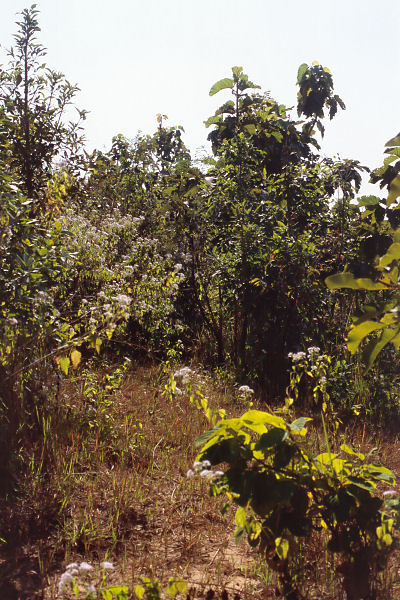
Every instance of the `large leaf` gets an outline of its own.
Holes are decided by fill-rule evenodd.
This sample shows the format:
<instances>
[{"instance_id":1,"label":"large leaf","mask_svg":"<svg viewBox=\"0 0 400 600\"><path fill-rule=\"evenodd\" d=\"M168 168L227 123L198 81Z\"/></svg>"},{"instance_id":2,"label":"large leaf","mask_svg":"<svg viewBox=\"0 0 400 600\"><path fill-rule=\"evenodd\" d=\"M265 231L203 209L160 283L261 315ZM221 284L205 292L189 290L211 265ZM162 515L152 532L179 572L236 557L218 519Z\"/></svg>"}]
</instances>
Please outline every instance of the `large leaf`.
<instances>
[{"instance_id":1,"label":"large leaf","mask_svg":"<svg viewBox=\"0 0 400 600\"><path fill-rule=\"evenodd\" d=\"M220 115L214 116L216 115L212 116L205 121L204 122L206 128L207 126L207 129L210 125L217 124L218 124L222 122L222 118Z\"/></svg>"},{"instance_id":2,"label":"large leaf","mask_svg":"<svg viewBox=\"0 0 400 600\"><path fill-rule=\"evenodd\" d=\"M230 89L233 87L234 83L233 79L229 78L224 78L215 83L211 88L209 93L210 97L214 95L223 89Z\"/></svg>"},{"instance_id":3,"label":"large leaf","mask_svg":"<svg viewBox=\"0 0 400 600\"><path fill-rule=\"evenodd\" d=\"M365 321L360 324L352 328L349 333L348 338L348 347L351 353L355 353L363 339L371 333L378 330L382 329L386 326L384 324L373 321Z\"/></svg>"},{"instance_id":4,"label":"large leaf","mask_svg":"<svg viewBox=\"0 0 400 600\"><path fill-rule=\"evenodd\" d=\"M297 79L297 84L300 84L302 79L308 68L308 66L306 63L302 63L304 64L301 64L298 70Z\"/></svg>"},{"instance_id":5,"label":"large leaf","mask_svg":"<svg viewBox=\"0 0 400 600\"><path fill-rule=\"evenodd\" d=\"M82 353L76 350L76 349L72 351L70 356L74 370L76 370L81 360Z\"/></svg>"},{"instance_id":6,"label":"large leaf","mask_svg":"<svg viewBox=\"0 0 400 600\"><path fill-rule=\"evenodd\" d=\"M380 267L384 267L390 264L395 260L399 260L400 258L400 243L393 243L388 249L385 255L382 256L380 260Z\"/></svg>"},{"instance_id":7,"label":"large leaf","mask_svg":"<svg viewBox=\"0 0 400 600\"><path fill-rule=\"evenodd\" d=\"M394 339L399 332L400 328L399 327L395 329L385 328L378 340L374 339L370 341L366 347L363 352L363 356L364 360L367 364L369 369L382 349L390 342Z\"/></svg>"},{"instance_id":8,"label":"large leaf","mask_svg":"<svg viewBox=\"0 0 400 600\"><path fill-rule=\"evenodd\" d=\"M285 429L285 422L282 418L267 412L255 410L250 410L243 414L241 420L249 429L251 425L271 425L278 428Z\"/></svg>"},{"instance_id":9,"label":"large leaf","mask_svg":"<svg viewBox=\"0 0 400 600\"><path fill-rule=\"evenodd\" d=\"M249 125L245 125L244 127L248 132L250 135L254 135L256 132L256 128L254 124L247 124Z\"/></svg>"},{"instance_id":10,"label":"large leaf","mask_svg":"<svg viewBox=\"0 0 400 600\"><path fill-rule=\"evenodd\" d=\"M368 278L355 278L353 274L349 272L345 272L330 276L324 280L329 289L336 289L347 288L351 289L380 290L387 289L387 286L381 283L377 283L372 280Z\"/></svg>"},{"instance_id":11,"label":"large leaf","mask_svg":"<svg viewBox=\"0 0 400 600\"><path fill-rule=\"evenodd\" d=\"M376 196L373 195L365 196L366 195L359 197L358 202L359 206L374 206L380 203L380 199Z\"/></svg>"},{"instance_id":12,"label":"large leaf","mask_svg":"<svg viewBox=\"0 0 400 600\"><path fill-rule=\"evenodd\" d=\"M279 444L287 438L287 433L284 429L275 427L266 433L262 434L260 438L255 445L255 450L265 450L273 447Z\"/></svg>"},{"instance_id":13,"label":"large leaf","mask_svg":"<svg viewBox=\"0 0 400 600\"><path fill-rule=\"evenodd\" d=\"M210 429L205 432L196 440L195 445L197 448L205 443L218 431L219 427L215 427L211 429Z\"/></svg>"},{"instance_id":14,"label":"large leaf","mask_svg":"<svg viewBox=\"0 0 400 600\"><path fill-rule=\"evenodd\" d=\"M400 146L400 132L398 135L388 141L385 145L387 147L389 147Z\"/></svg>"},{"instance_id":15,"label":"large leaf","mask_svg":"<svg viewBox=\"0 0 400 600\"><path fill-rule=\"evenodd\" d=\"M389 192L386 204L389 206L395 202L397 198L400 194L400 175L397 175L391 182L389 188Z\"/></svg>"}]
</instances>

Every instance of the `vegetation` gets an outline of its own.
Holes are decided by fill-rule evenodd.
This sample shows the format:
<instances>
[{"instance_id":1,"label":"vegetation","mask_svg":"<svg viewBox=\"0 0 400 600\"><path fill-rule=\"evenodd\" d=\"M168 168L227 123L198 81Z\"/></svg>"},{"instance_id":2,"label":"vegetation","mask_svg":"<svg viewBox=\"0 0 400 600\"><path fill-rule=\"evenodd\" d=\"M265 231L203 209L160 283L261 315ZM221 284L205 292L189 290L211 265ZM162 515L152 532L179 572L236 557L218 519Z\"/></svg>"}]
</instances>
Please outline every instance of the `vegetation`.
<instances>
[{"instance_id":1,"label":"vegetation","mask_svg":"<svg viewBox=\"0 0 400 600\"><path fill-rule=\"evenodd\" d=\"M345 104L334 91L331 72L317 63L298 67L297 113L261 91L238 66L208 92L227 97L205 124L213 154L200 162L192 159L179 126L166 126L167 116L159 113L154 135L114 136L110 150L85 152L82 125L86 112L78 109L76 121L69 120L77 87L44 64L45 50L38 41L38 12L34 5L20 14L14 44L0 73L0 585L4 598L120 598L206 597L368 600L400 597L397 567L400 505L395 486L398 465L393 449L400 420L398 383L400 335L399 262L400 136L388 141L384 166L371 172L371 181L388 190L387 199L358 195L364 168L358 161L322 158L318 139L325 134L325 112L331 120ZM236 522L235 541L247 536L249 547L230 543Z\"/></svg>"}]
</instances>

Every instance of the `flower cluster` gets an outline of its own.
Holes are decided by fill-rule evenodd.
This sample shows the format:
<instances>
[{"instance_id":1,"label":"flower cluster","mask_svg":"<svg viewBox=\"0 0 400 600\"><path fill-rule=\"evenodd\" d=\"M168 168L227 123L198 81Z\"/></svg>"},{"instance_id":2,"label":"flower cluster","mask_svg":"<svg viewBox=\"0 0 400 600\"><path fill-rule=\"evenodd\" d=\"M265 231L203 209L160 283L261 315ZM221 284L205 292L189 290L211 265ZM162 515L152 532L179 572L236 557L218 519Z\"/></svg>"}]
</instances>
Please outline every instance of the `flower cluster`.
<instances>
[{"instance_id":1,"label":"flower cluster","mask_svg":"<svg viewBox=\"0 0 400 600\"><path fill-rule=\"evenodd\" d=\"M180 381L182 385L188 385L190 382L191 377L194 375L194 371L191 368L187 367L182 367L182 368L174 372L174 378L179 381Z\"/></svg>"},{"instance_id":2,"label":"flower cluster","mask_svg":"<svg viewBox=\"0 0 400 600\"><path fill-rule=\"evenodd\" d=\"M68 263L70 278L79 277L83 282L87 273L94 277L101 291L97 296L97 302L93 302L92 298L83 298L81 303L88 302L80 313L89 315L89 325L94 328L99 318L107 321L107 330L112 331L118 319L114 318L115 311L124 313L125 317L131 316L132 321L139 324L142 330L151 334L152 341L157 344L180 333L184 326L175 318L170 318L175 312L175 300L184 279L184 266L189 258L182 253L167 254L160 240L143 234L143 216L135 217L121 213L120 208L113 208L107 214L71 207L59 221L59 225L69 233L68 246L74 257ZM129 289L129 297L125 294Z\"/></svg>"},{"instance_id":3,"label":"flower cluster","mask_svg":"<svg viewBox=\"0 0 400 600\"><path fill-rule=\"evenodd\" d=\"M320 348L315 346L310 346L307 351L310 358L313 358L319 355L320 353Z\"/></svg>"},{"instance_id":4,"label":"flower cluster","mask_svg":"<svg viewBox=\"0 0 400 600\"><path fill-rule=\"evenodd\" d=\"M67 565L63 574L61 575L58 588L59 594L64 594L67 590L72 588L76 585L80 577L85 590L87 598L95 598L97 595L97 591L95 585L88 578L94 573L94 568L89 562L84 561L79 564L77 562L73 562ZM114 570L114 566L111 562L105 561L99 564L103 571L110 571Z\"/></svg>"},{"instance_id":5,"label":"flower cluster","mask_svg":"<svg viewBox=\"0 0 400 600\"><path fill-rule=\"evenodd\" d=\"M306 354L305 352L299 351L301 352L294 353L290 352L288 355L288 358L291 358L293 362L298 362L305 359L307 355Z\"/></svg>"},{"instance_id":6,"label":"flower cluster","mask_svg":"<svg viewBox=\"0 0 400 600\"><path fill-rule=\"evenodd\" d=\"M196 475L200 475L202 477L209 479L213 479L217 477L220 477L224 475L223 471L211 471L211 464L209 460L204 460L202 461L198 461L193 463L193 468L187 471L187 478L190 478Z\"/></svg>"},{"instance_id":7,"label":"flower cluster","mask_svg":"<svg viewBox=\"0 0 400 600\"><path fill-rule=\"evenodd\" d=\"M312 360L316 358L320 355L320 348L316 346L312 346L307 349L307 353L302 351L301 351L294 353L290 352L288 355L288 358L291 358L293 362L299 362L308 358Z\"/></svg>"},{"instance_id":8,"label":"flower cluster","mask_svg":"<svg viewBox=\"0 0 400 600\"><path fill-rule=\"evenodd\" d=\"M243 385L239 387L238 391L240 396L243 398L250 396L254 394L254 390L248 386L247 385Z\"/></svg>"}]
</instances>

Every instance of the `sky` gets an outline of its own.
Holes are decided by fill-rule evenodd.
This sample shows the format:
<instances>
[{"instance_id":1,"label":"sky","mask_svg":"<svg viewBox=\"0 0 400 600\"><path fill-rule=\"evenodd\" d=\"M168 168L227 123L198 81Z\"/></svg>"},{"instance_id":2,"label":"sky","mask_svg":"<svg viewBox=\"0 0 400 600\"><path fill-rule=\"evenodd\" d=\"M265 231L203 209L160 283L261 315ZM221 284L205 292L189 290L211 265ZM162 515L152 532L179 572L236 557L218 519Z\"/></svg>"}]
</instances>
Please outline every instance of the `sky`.
<instances>
[{"instance_id":1,"label":"sky","mask_svg":"<svg viewBox=\"0 0 400 600\"><path fill-rule=\"evenodd\" d=\"M183 125L185 132L184 140L191 150L207 145L207 133L203 123L230 95L226 90L210 98L209 89L218 79L231 76L231 66L241 66L251 79L281 103L296 106L296 77L299 64L317 61L332 72L335 90L346 104L346 111L340 111L333 121L325 120L326 131L322 146L323 155L355 159L372 168L382 165L384 143L400 131L400 46L397 41L400 22L400 0L215 0L36 0L41 30L37 38L47 49L46 61L49 67L63 72L71 83L77 83L81 90L76 98L76 105L89 111L85 127L88 148L109 149L113 136L120 133L132 139L138 132L151 133L155 131L157 112L168 115L168 125ZM7 65L6 49L12 47L18 13L32 3L21 0L1 0L2 16L0 24L0 64ZM364 184L363 193L379 193L377 189Z\"/></svg>"}]
</instances>

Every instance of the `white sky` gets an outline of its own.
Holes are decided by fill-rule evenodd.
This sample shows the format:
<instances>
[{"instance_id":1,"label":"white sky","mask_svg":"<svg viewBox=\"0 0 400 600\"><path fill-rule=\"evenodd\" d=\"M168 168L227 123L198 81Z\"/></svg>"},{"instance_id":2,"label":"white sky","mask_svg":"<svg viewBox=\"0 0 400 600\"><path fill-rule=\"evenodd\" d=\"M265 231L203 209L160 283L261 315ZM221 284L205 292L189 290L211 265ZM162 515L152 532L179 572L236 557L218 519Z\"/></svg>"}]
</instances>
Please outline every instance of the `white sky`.
<instances>
[{"instance_id":1,"label":"white sky","mask_svg":"<svg viewBox=\"0 0 400 600\"><path fill-rule=\"evenodd\" d=\"M87 147L104 149L110 146L112 136L120 133L132 139L139 130L150 134L156 129L156 114L162 112L169 116L168 125L183 124L186 144L192 149L206 144L207 132L203 123L228 96L227 91L210 98L208 94L211 85L220 78L230 76L232 66L239 64L250 77L277 100L289 106L296 105L296 77L299 64L317 60L332 71L335 88L346 104L347 110L338 114L332 122L327 121L323 150L326 155L353 158L371 167L382 165L384 143L400 131L400 46L398 42L400 23L400 0L224 0L37 0L41 30L37 38L48 48L47 66L64 73L72 83L78 83L82 91L77 98L77 105L90 111L86 124ZM4 50L13 44L12 36L16 31L16 13L31 4L21 0L1 0L0 42ZM3 51L1 62L7 62Z\"/></svg>"}]
</instances>

